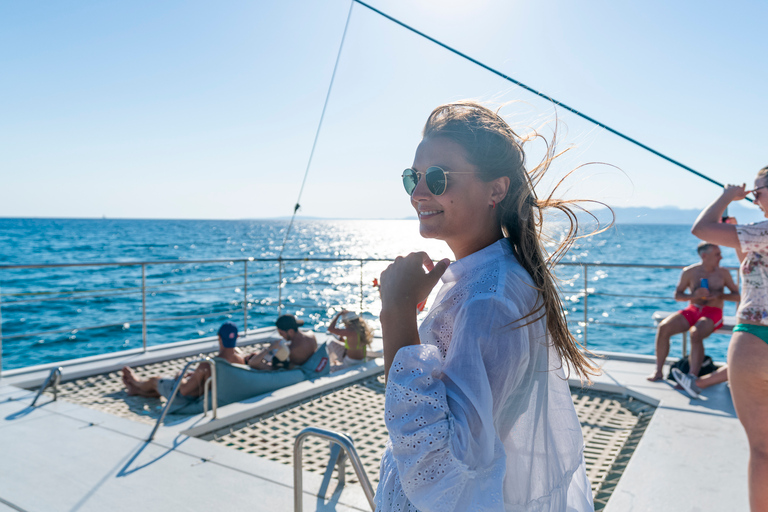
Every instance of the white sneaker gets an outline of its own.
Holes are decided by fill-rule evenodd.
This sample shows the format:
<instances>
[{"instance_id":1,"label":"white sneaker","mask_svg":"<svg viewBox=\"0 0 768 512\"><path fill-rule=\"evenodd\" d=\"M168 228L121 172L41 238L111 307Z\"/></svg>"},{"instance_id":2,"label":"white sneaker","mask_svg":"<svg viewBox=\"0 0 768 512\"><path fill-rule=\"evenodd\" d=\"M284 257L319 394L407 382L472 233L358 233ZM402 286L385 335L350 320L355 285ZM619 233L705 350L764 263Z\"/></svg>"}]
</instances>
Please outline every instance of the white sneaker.
<instances>
[{"instance_id":1,"label":"white sneaker","mask_svg":"<svg viewBox=\"0 0 768 512\"><path fill-rule=\"evenodd\" d=\"M683 388L690 397L696 399L700 398L701 389L696 386L695 383L696 377L690 374L685 374L677 368L672 368L672 373L673 377Z\"/></svg>"}]
</instances>

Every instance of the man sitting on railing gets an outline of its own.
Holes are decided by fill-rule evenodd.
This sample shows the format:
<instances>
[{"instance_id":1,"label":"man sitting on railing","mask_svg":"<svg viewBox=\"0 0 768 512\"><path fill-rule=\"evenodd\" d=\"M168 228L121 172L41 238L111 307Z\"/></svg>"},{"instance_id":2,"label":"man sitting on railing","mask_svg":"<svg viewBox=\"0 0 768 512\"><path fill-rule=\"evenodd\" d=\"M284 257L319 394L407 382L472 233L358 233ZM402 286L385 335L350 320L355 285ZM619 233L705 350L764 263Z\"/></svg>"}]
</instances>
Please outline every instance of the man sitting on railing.
<instances>
[{"instance_id":1,"label":"man sitting on railing","mask_svg":"<svg viewBox=\"0 0 768 512\"><path fill-rule=\"evenodd\" d=\"M122 371L122 378L128 394L149 397L156 397L163 396L168 399L172 392L176 378L151 377L143 380L138 378L130 367L125 366ZM244 364L244 360L236 344L238 333L236 325L231 322L224 322L218 331L219 349L218 356L231 363ZM210 365L203 361L194 371L183 378L178 393L185 397L196 398L202 395L204 390L204 384L211 374Z\"/></svg>"},{"instance_id":2,"label":"man sitting on railing","mask_svg":"<svg viewBox=\"0 0 768 512\"><path fill-rule=\"evenodd\" d=\"M669 342L672 335L690 331L691 349L689 360L691 374L698 375L704 358L703 340L722 326L723 306L725 300L737 302L739 298L738 290L729 271L719 266L722 256L719 246L703 242L696 247L702 262L684 268L675 292L675 301L690 301L689 306L663 320L658 327L656 338L656 371L646 378L650 381L663 380L662 369L669 352ZM727 286L729 293L723 293ZM685 293L689 288L691 293Z\"/></svg>"},{"instance_id":3,"label":"man sitting on railing","mask_svg":"<svg viewBox=\"0 0 768 512\"><path fill-rule=\"evenodd\" d=\"M274 342L262 352L252 354L246 357L246 363L252 368L260 370L274 370L282 368L292 368L302 365L314 354L318 347L316 338L312 332L301 332L298 327L304 324L303 320L297 320L294 315L282 315L277 319L276 324L278 333L282 339ZM281 347L286 341L289 343L288 354L282 355L285 347Z\"/></svg>"}]
</instances>

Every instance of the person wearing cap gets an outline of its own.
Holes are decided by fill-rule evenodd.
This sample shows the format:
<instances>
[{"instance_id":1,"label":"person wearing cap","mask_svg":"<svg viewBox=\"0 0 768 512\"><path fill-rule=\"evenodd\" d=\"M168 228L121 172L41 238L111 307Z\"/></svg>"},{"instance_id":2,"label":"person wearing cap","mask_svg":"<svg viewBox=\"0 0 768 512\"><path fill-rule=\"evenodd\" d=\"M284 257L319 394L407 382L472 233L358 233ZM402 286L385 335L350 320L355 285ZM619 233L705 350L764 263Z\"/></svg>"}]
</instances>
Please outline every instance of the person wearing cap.
<instances>
[{"instance_id":1,"label":"person wearing cap","mask_svg":"<svg viewBox=\"0 0 768 512\"><path fill-rule=\"evenodd\" d=\"M356 313L344 310L334 316L328 328L329 333L339 336L342 341L333 341L328 345L329 355L332 355L332 371L336 371L365 362L367 353L367 348L372 341L373 337L372 331L365 321ZM337 321L343 322L344 328L337 328Z\"/></svg>"},{"instance_id":2,"label":"person wearing cap","mask_svg":"<svg viewBox=\"0 0 768 512\"><path fill-rule=\"evenodd\" d=\"M157 397L162 396L169 398L173 390L176 378L170 378L154 376L146 379L139 379L130 367L124 366L122 372L122 379L129 395L136 395L148 397ZM238 333L236 325L229 321L222 324L218 331L219 351L218 356L231 363L244 364L245 362L236 344ZM191 398L202 396L205 382L211 374L210 365L203 361L194 371L183 378L179 388L179 393L183 396Z\"/></svg>"},{"instance_id":3,"label":"person wearing cap","mask_svg":"<svg viewBox=\"0 0 768 512\"><path fill-rule=\"evenodd\" d=\"M281 339L276 340L265 349L260 352L252 354L246 357L245 362L252 368L260 370L275 370L283 368L292 368L302 365L314 354L318 347L316 337L310 332L303 332L298 328L305 323L293 315L281 315L276 322L277 331ZM280 358L281 346L288 341L289 352L288 359Z\"/></svg>"}]
</instances>

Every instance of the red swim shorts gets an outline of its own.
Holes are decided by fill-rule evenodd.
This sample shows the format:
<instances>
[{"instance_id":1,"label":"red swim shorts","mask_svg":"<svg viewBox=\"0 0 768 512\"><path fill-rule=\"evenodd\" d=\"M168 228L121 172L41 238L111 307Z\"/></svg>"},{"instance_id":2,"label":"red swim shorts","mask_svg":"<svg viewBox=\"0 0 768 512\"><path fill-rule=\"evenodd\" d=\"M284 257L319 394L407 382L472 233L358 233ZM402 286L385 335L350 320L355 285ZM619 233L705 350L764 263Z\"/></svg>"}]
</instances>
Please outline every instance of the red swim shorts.
<instances>
[{"instance_id":1,"label":"red swim shorts","mask_svg":"<svg viewBox=\"0 0 768 512\"><path fill-rule=\"evenodd\" d=\"M713 321L715 330L719 329L723 324L723 313L722 309L708 306L698 306L691 303L689 306L678 312L685 317L691 327L702 317L711 319Z\"/></svg>"}]
</instances>

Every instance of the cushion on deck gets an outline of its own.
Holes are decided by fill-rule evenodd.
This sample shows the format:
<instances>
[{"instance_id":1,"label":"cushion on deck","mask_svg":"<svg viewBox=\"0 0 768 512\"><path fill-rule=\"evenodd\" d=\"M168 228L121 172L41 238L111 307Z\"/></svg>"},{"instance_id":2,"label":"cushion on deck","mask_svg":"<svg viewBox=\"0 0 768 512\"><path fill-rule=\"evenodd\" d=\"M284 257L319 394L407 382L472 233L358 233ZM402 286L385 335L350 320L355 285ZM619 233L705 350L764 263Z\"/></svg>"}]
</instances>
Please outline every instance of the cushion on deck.
<instances>
[{"instance_id":1,"label":"cushion on deck","mask_svg":"<svg viewBox=\"0 0 768 512\"><path fill-rule=\"evenodd\" d=\"M214 358L216 366L216 377L218 402L219 406L241 401L260 395L306 380L311 380L329 374L330 367L326 345L322 343L308 361L296 368L288 370L257 370L244 365L231 363L218 357ZM194 401L175 399L169 413L174 414L197 414L203 412L203 396Z\"/></svg>"}]
</instances>

